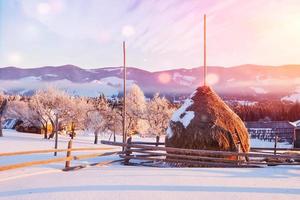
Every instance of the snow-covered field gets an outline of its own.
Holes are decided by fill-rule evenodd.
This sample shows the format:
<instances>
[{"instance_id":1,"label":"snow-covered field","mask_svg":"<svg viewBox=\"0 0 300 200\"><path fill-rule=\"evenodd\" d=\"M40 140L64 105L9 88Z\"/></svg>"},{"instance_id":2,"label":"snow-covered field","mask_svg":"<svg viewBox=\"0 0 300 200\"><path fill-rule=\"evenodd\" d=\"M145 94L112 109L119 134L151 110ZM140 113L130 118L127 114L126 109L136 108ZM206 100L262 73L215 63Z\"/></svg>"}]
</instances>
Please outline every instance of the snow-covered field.
<instances>
[{"instance_id":1,"label":"snow-covered field","mask_svg":"<svg viewBox=\"0 0 300 200\"><path fill-rule=\"evenodd\" d=\"M160 199L231 199L273 199L300 199L300 167L285 167L281 166L275 167L242 169L232 168L158 168L134 166L124 166L117 163L100 166L87 167L76 171L65 172L61 171L65 163L55 163L51 164L18 169L0 172L0 199L7 200L14 199L18 200L63 199L85 199ZM35 149L46 149L53 148L53 140L43 140L40 135L18 133L10 130L4 130L4 137L0 138L0 152L21 151ZM4 157L0 157L0 165L3 165L26 161L53 158L52 154L40 154L28 156ZM93 145L93 136L85 135L74 139L74 147L100 147L105 145ZM118 159L117 155L104 158L96 158L83 161L72 162L73 166L79 163L92 163L106 160L108 161ZM65 148L67 145L68 138L60 136L59 148ZM261 141L256 141L256 145L262 145ZM65 156L65 153L60 153L59 156ZM118 150L117 146L114 150Z\"/></svg>"}]
</instances>

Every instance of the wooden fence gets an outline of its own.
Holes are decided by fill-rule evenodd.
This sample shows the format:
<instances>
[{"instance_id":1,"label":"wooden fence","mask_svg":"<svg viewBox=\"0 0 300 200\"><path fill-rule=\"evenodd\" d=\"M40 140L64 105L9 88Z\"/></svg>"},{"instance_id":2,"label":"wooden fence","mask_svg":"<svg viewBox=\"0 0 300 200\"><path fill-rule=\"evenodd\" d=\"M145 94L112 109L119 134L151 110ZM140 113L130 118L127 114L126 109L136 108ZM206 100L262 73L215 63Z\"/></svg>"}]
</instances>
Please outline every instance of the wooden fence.
<instances>
[{"instance_id":1,"label":"wooden fence","mask_svg":"<svg viewBox=\"0 0 300 200\"><path fill-rule=\"evenodd\" d=\"M31 161L14 164L0 166L0 171L2 171L19 168L32 166L36 165L40 165L59 162L65 162L65 167L63 170L67 171L78 167L78 166L71 167L71 161L73 160L77 160L93 158L97 157L108 156L121 153L119 151L115 151L102 153L95 153L89 154L77 155L71 156L72 152L87 151L97 151L110 150L114 149L110 147L108 148L104 147L96 148L72 148L72 140L70 140L68 144L68 148L66 149L54 149L40 150L24 151L14 152L0 153L0 157L9 156L29 155L32 154L50 153L57 152L66 152L66 156L64 157L47 159L43 160ZM97 163L93 165L101 165L101 163Z\"/></svg>"},{"instance_id":2,"label":"wooden fence","mask_svg":"<svg viewBox=\"0 0 300 200\"><path fill-rule=\"evenodd\" d=\"M67 152L65 157L47 159L0 166L0 171L45 164L60 162L65 162L65 166L63 170L70 170L83 167L81 166L75 166L71 167L71 161L76 160L87 159L97 157L115 155L119 155L125 165L135 164L139 164L155 166L175 166L226 167L256 167L274 165L300 165L300 148L289 149L287 148L252 148L250 153L239 152L219 151L205 150L185 149L169 147L164 147L164 143L154 142L133 142L130 137L126 143L107 141L102 141L100 143L115 146L124 147L124 151L115 151L76 155L72 155L72 152L113 150L111 147L89 148L72 148L72 140L70 140L66 149L52 149L27 151L0 153L0 157L25 155L58 152ZM121 160L112 160L114 161L95 163L90 165L101 165L113 162L117 162ZM131 162L134 160L138 160L140 162Z\"/></svg>"},{"instance_id":3,"label":"wooden fence","mask_svg":"<svg viewBox=\"0 0 300 200\"><path fill-rule=\"evenodd\" d=\"M138 142L132 142L130 138L126 143L106 141L101 141L102 144L124 147L124 151L119 156L124 159L124 165L135 164L142 164L162 166L162 165L179 166L193 166L216 167L255 167L277 165L300 165L300 149L276 148L276 152L274 148L254 148L248 153L224 151L200 150L176 148L170 147L163 147L164 143ZM130 162L133 160L138 160L138 162Z\"/></svg>"}]
</instances>

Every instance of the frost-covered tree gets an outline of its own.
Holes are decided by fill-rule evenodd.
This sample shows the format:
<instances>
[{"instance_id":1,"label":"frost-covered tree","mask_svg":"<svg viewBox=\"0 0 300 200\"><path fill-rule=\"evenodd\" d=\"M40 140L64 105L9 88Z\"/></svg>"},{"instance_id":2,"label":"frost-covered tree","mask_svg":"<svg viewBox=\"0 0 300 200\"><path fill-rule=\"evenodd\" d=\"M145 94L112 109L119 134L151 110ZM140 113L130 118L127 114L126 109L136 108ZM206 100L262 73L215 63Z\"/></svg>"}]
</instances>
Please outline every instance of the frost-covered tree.
<instances>
[{"instance_id":1,"label":"frost-covered tree","mask_svg":"<svg viewBox=\"0 0 300 200\"><path fill-rule=\"evenodd\" d=\"M48 125L49 121L48 114L50 111L49 109L48 111L48 107L44 106L42 101L41 92L39 91L33 95L29 103L29 107L34 114L37 115L38 120L40 123L42 130L43 128L44 134L44 139L47 139L48 137Z\"/></svg>"},{"instance_id":2,"label":"frost-covered tree","mask_svg":"<svg viewBox=\"0 0 300 200\"><path fill-rule=\"evenodd\" d=\"M129 91L126 97L126 126L127 134L131 135L135 133L142 133L143 130L144 132L146 128L146 124L144 120L143 122L143 117L146 110L146 102L145 97L143 92L138 85L134 84Z\"/></svg>"},{"instance_id":3,"label":"frost-covered tree","mask_svg":"<svg viewBox=\"0 0 300 200\"><path fill-rule=\"evenodd\" d=\"M114 135L114 141L116 140L115 135L122 132L122 114L121 110L117 107L117 104L114 104L110 106L110 110L107 114L107 122L108 130L110 130Z\"/></svg>"},{"instance_id":4,"label":"frost-covered tree","mask_svg":"<svg viewBox=\"0 0 300 200\"><path fill-rule=\"evenodd\" d=\"M104 97L100 97L93 101L93 105L91 109L87 111L85 121L87 131L88 130L93 131L95 137L94 140L94 144L97 144L98 142L98 137L99 133L103 133L104 131L108 129L110 121L109 121L108 117L111 111L111 109L107 101Z\"/></svg>"},{"instance_id":5,"label":"frost-covered tree","mask_svg":"<svg viewBox=\"0 0 300 200\"><path fill-rule=\"evenodd\" d=\"M71 125L71 131L70 135L72 139L75 137L75 130L85 129L85 121L87 116L87 112L92 109L92 106L86 102L88 101L86 100L88 99L76 97L78 98L71 98L71 101L69 107L69 112L67 112L67 113L64 120L65 123Z\"/></svg>"},{"instance_id":6,"label":"frost-covered tree","mask_svg":"<svg viewBox=\"0 0 300 200\"><path fill-rule=\"evenodd\" d=\"M161 135L165 134L165 132L168 126L168 124L172 115L174 111L174 110L170 105L169 101L167 99L159 97L159 94L155 94L155 95L151 101L147 104L147 110L145 116L148 122L149 126L148 133L151 135L155 135L158 137L158 141Z\"/></svg>"},{"instance_id":7,"label":"frost-covered tree","mask_svg":"<svg viewBox=\"0 0 300 200\"><path fill-rule=\"evenodd\" d=\"M31 109L28 101L13 100L8 103L8 108L6 113L6 117L9 118L14 118L20 120L25 124L38 127L41 126L40 119L39 115L34 111L36 110Z\"/></svg>"},{"instance_id":8,"label":"frost-covered tree","mask_svg":"<svg viewBox=\"0 0 300 200\"><path fill-rule=\"evenodd\" d=\"M36 103L51 124L52 126L52 130L54 130L58 131L59 127L59 125L64 125L68 121L70 112L71 112L72 108L72 102L71 98L67 93L63 91L53 87L49 87L48 89L42 90L37 91L35 95L36 101ZM48 138L52 138L53 137L55 132L52 132L49 136Z\"/></svg>"}]
</instances>

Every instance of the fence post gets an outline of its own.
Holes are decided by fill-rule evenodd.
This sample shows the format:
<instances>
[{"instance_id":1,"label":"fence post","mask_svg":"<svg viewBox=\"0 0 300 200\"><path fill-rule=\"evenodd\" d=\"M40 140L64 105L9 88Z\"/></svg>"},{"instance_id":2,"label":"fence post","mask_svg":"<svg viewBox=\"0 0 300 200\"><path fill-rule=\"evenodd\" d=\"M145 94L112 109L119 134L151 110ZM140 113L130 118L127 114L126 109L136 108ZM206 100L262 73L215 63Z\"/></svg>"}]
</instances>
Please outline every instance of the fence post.
<instances>
[{"instance_id":1,"label":"fence post","mask_svg":"<svg viewBox=\"0 0 300 200\"><path fill-rule=\"evenodd\" d=\"M237 145L237 152L240 153L241 153L241 145L239 142ZM239 162L241 159L242 158L238 155L237 157L238 165L240 165L240 162Z\"/></svg>"},{"instance_id":2,"label":"fence post","mask_svg":"<svg viewBox=\"0 0 300 200\"><path fill-rule=\"evenodd\" d=\"M160 136L158 134L156 137L156 146L160 145L159 144Z\"/></svg>"},{"instance_id":3,"label":"fence post","mask_svg":"<svg viewBox=\"0 0 300 200\"><path fill-rule=\"evenodd\" d=\"M278 138L278 134L276 132L275 138L274 151L274 155L276 155L277 145Z\"/></svg>"},{"instance_id":4,"label":"fence post","mask_svg":"<svg viewBox=\"0 0 300 200\"><path fill-rule=\"evenodd\" d=\"M72 139L70 139L70 141L68 143L68 148L67 152L66 157L67 158L71 156L72 143ZM66 160L65 167L65 169L70 168L71 161L70 160Z\"/></svg>"},{"instance_id":5,"label":"fence post","mask_svg":"<svg viewBox=\"0 0 300 200\"><path fill-rule=\"evenodd\" d=\"M126 146L125 149L125 156L130 156L132 152L130 150L130 146ZM129 161L130 159L129 158L125 158L124 163L124 165L129 165ZM132 140L132 139L131 135L127 140L127 145L130 145Z\"/></svg>"}]
</instances>

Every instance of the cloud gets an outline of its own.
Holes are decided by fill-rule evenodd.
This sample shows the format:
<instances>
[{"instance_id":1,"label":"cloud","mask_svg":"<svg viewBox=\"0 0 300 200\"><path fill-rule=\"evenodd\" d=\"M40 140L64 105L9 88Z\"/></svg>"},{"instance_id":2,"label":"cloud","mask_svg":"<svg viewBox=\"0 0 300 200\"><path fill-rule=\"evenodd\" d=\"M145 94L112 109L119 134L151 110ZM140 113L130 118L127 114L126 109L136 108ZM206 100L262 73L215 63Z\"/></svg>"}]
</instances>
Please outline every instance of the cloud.
<instances>
[{"instance_id":1,"label":"cloud","mask_svg":"<svg viewBox=\"0 0 300 200\"><path fill-rule=\"evenodd\" d=\"M117 0L113 1L85 0L70 1L66 0L33 0L29 1L17 0L15 4L4 2L6 10L0 20L5 20L1 41L7 47L0 54L6 54L19 51L33 59L21 59L18 64L26 66L48 65L52 63L63 64L68 61L73 64L93 67L120 65L121 45L123 40L126 40L128 47L128 64L132 66L144 67L150 71L176 67L193 67L202 65L203 56L202 52L203 40L203 14L207 13L207 57L208 65L232 66L247 63L278 65L288 63L300 63L300 58L297 54L300 44L298 37L300 33L300 14L299 10L300 2L291 0L283 1L267 1L263 4L259 1L251 1L243 2L236 0L221 1L217 0L198 1L167 0L162 1L150 0ZM0 59L0 66L8 65L9 59ZM286 49L283 55L281 49ZM147 63L142 60L147 57ZM23 34L19 34L21 30Z\"/></svg>"}]
</instances>

